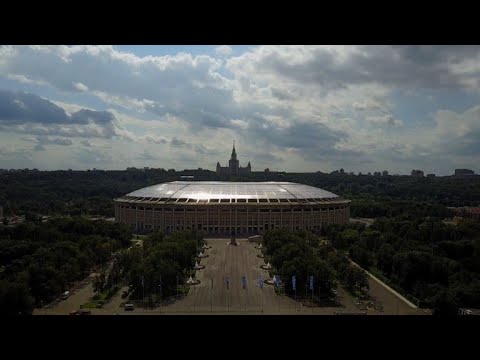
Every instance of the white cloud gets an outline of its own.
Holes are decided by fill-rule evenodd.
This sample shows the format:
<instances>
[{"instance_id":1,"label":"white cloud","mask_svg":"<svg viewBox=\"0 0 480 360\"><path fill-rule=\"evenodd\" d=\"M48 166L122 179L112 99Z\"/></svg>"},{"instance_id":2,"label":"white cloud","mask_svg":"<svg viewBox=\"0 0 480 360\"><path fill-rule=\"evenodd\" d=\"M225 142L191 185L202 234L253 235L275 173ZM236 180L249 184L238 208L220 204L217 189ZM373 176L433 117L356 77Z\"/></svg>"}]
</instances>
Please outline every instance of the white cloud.
<instances>
[{"instance_id":1,"label":"white cloud","mask_svg":"<svg viewBox=\"0 0 480 360\"><path fill-rule=\"evenodd\" d=\"M381 125L389 125L398 127L403 125L403 122L400 120L395 118L393 115L389 114L384 114L386 115L378 116L370 116L365 119L369 122L369 123Z\"/></svg>"},{"instance_id":2,"label":"white cloud","mask_svg":"<svg viewBox=\"0 0 480 360\"><path fill-rule=\"evenodd\" d=\"M168 141L165 137L152 135L145 135L144 138L147 142L151 143L162 144L166 144Z\"/></svg>"},{"instance_id":3,"label":"white cloud","mask_svg":"<svg viewBox=\"0 0 480 360\"><path fill-rule=\"evenodd\" d=\"M222 56L228 56L232 54L232 49L231 47L226 45L224 45L217 47L215 50L216 54Z\"/></svg>"},{"instance_id":4,"label":"white cloud","mask_svg":"<svg viewBox=\"0 0 480 360\"><path fill-rule=\"evenodd\" d=\"M73 83L74 88L81 92L86 92L88 91L88 87L82 83L80 82L76 82L78 83Z\"/></svg>"}]
</instances>

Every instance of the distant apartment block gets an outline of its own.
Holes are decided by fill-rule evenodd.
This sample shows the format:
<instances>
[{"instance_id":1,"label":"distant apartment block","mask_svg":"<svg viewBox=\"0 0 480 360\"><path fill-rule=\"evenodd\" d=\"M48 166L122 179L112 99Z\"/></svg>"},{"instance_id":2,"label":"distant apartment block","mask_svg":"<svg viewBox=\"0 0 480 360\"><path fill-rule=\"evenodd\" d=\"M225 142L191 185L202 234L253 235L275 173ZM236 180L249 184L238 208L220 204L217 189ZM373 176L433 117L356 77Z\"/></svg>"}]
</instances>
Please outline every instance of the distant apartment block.
<instances>
[{"instance_id":1,"label":"distant apartment block","mask_svg":"<svg viewBox=\"0 0 480 360\"><path fill-rule=\"evenodd\" d=\"M455 169L455 173L453 176L453 177L460 178L467 178L477 176L474 172L473 170L467 169Z\"/></svg>"},{"instance_id":2,"label":"distant apartment block","mask_svg":"<svg viewBox=\"0 0 480 360\"><path fill-rule=\"evenodd\" d=\"M477 221L480 221L480 207L462 207L458 208L449 208L454 211L454 215L458 217L469 219Z\"/></svg>"},{"instance_id":3,"label":"distant apartment block","mask_svg":"<svg viewBox=\"0 0 480 360\"><path fill-rule=\"evenodd\" d=\"M424 172L421 170L417 170L413 169L411 172L411 176L414 177L424 177Z\"/></svg>"}]
</instances>

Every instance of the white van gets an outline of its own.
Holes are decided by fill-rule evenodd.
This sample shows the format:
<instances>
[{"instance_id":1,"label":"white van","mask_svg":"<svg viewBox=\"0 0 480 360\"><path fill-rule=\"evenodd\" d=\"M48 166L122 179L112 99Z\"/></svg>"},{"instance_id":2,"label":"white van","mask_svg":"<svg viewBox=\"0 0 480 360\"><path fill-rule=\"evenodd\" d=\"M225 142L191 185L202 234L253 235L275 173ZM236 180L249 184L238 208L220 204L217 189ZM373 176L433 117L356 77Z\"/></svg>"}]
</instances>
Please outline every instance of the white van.
<instances>
[{"instance_id":1,"label":"white van","mask_svg":"<svg viewBox=\"0 0 480 360\"><path fill-rule=\"evenodd\" d=\"M69 291L65 291L62 295L62 299L64 300L68 298L70 296L70 292Z\"/></svg>"}]
</instances>

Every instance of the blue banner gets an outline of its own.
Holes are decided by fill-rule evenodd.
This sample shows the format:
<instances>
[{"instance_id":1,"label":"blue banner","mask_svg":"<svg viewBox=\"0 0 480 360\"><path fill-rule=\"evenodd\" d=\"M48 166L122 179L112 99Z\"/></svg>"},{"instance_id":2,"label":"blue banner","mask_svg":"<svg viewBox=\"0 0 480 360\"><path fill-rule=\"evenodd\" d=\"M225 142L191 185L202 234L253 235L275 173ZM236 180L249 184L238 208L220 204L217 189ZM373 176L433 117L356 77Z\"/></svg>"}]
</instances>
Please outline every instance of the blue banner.
<instances>
[{"instance_id":1,"label":"blue banner","mask_svg":"<svg viewBox=\"0 0 480 360\"><path fill-rule=\"evenodd\" d=\"M296 277L294 274L292 277L292 284L293 290L296 290Z\"/></svg>"},{"instance_id":2,"label":"blue banner","mask_svg":"<svg viewBox=\"0 0 480 360\"><path fill-rule=\"evenodd\" d=\"M246 277L244 274L242 277L242 284L244 290L246 287Z\"/></svg>"},{"instance_id":3,"label":"blue banner","mask_svg":"<svg viewBox=\"0 0 480 360\"><path fill-rule=\"evenodd\" d=\"M312 276L310 276L310 290L313 290L314 286L314 277Z\"/></svg>"},{"instance_id":4,"label":"blue banner","mask_svg":"<svg viewBox=\"0 0 480 360\"><path fill-rule=\"evenodd\" d=\"M263 278L261 275L258 281L260 288L263 289L263 285L264 283Z\"/></svg>"},{"instance_id":5,"label":"blue banner","mask_svg":"<svg viewBox=\"0 0 480 360\"><path fill-rule=\"evenodd\" d=\"M280 285L280 277L277 273L276 278L276 286L279 287Z\"/></svg>"}]
</instances>

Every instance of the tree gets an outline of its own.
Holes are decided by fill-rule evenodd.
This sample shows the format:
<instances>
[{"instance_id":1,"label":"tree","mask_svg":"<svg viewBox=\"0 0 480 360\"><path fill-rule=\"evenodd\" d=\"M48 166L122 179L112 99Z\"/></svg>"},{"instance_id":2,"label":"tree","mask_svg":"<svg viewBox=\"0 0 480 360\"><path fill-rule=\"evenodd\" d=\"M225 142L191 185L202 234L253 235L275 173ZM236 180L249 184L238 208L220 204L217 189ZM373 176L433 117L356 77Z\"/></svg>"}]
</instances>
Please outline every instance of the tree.
<instances>
[{"instance_id":1,"label":"tree","mask_svg":"<svg viewBox=\"0 0 480 360\"><path fill-rule=\"evenodd\" d=\"M380 248L377 254L377 267L388 276L389 275L391 274L392 270L393 262L393 258L395 254L395 250L393 248L390 244L383 244Z\"/></svg>"},{"instance_id":2,"label":"tree","mask_svg":"<svg viewBox=\"0 0 480 360\"><path fill-rule=\"evenodd\" d=\"M93 280L93 286L94 292L101 293L105 291L106 289L106 274L104 270L102 270L99 275L96 276Z\"/></svg>"}]
</instances>

